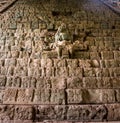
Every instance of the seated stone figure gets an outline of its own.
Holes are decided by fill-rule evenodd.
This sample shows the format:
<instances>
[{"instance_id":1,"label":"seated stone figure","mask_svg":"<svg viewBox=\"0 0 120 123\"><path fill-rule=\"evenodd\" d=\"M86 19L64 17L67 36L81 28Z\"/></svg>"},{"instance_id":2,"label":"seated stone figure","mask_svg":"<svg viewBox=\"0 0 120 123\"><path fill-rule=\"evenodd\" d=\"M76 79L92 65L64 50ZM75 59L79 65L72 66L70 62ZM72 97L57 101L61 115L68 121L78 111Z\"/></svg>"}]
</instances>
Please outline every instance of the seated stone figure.
<instances>
[{"instance_id":1,"label":"seated stone figure","mask_svg":"<svg viewBox=\"0 0 120 123\"><path fill-rule=\"evenodd\" d=\"M66 24L64 23L62 23L60 27L58 29L55 35L55 47L57 51L58 55L58 58L62 58L63 56L63 52L66 51L67 51L67 52L69 56L69 58L72 58L73 53L72 46L72 37Z\"/></svg>"}]
</instances>

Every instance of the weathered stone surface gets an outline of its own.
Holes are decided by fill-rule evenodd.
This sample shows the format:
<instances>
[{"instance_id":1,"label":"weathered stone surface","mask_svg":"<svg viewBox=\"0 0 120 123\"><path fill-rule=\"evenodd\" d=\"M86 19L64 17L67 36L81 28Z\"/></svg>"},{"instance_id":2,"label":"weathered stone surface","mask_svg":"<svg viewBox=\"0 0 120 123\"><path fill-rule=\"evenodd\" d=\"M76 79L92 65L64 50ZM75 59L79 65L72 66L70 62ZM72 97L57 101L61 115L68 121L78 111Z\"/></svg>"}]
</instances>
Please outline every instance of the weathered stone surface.
<instances>
[{"instance_id":1,"label":"weathered stone surface","mask_svg":"<svg viewBox=\"0 0 120 123\"><path fill-rule=\"evenodd\" d=\"M15 106L15 109L14 120L32 120L33 118L33 108L30 106Z\"/></svg>"},{"instance_id":2,"label":"weathered stone surface","mask_svg":"<svg viewBox=\"0 0 120 123\"><path fill-rule=\"evenodd\" d=\"M61 106L57 105L59 106L55 105L57 106L37 106L36 109L36 120L40 121L44 121L44 119L47 120L64 120L65 119L66 111L66 106Z\"/></svg>"},{"instance_id":3,"label":"weathered stone surface","mask_svg":"<svg viewBox=\"0 0 120 123\"><path fill-rule=\"evenodd\" d=\"M69 72L68 73L69 77L75 76L82 77L83 76L83 72L81 68L79 67L75 68L69 67L68 70Z\"/></svg>"},{"instance_id":4,"label":"weathered stone surface","mask_svg":"<svg viewBox=\"0 0 120 123\"><path fill-rule=\"evenodd\" d=\"M6 77L4 76L0 76L0 87L5 87L6 83Z\"/></svg>"},{"instance_id":5,"label":"weathered stone surface","mask_svg":"<svg viewBox=\"0 0 120 123\"><path fill-rule=\"evenodd\" d=\"M104 118L106 121L107 113L107 109L106 107L101 105L97 106L77 106L71 105L70 107L69 105L67 116L67 120L71 120L86 121L93 121L91 122L95 121L99 121L100 123L100 121L104 121Z\"/></svg>"},{"instance_id":6,"label":"weathered stone surface","mask_svg":"<svg viewBox=\"0 0 120 123\"><path fill-rule=\"evenodd\" d=\"M4 90L5 89L0 89L0 104L4 103L3 102Z\"/></svg>"},{"instance_id":7,"label":"weathered stone surface","mask_svg":"<svg viewBox=\"0 0 120 123\"><path fill-rule=\"evenodd\" d=\"M8 121L13 119L14 117L14 106L12 105L0 105L0 122L3 121L8 122Z\"/></svg>"},{"instance_id":8,"label":"weathered stone surface","mask_svg":"<svg viewBox=\"0 0 120 123\"><path fill-rule=\"evenodd\" d=\"M74 89L70 89L66 90L67 92L67 103L70 104L78 104L83 102L83 90L77 89L72 90Z\"/></svg>"},{"instance_id":9,"label":"weathered stone surface","mask_svg":"<svg viewBox=\"0 0 120 123\"><path fill-rule=\"evenodd\" d=\"M79 66L84 68L88 68L92 66L91 61L89 60L79 60Z\"/></svg>"},{"instance_id":10,"label":"weathered stone surface","mask_svg":"<svg viewBox=\"0 0 120 123\"><path fill-rule=\"evenodd\" d=\"M66 78L62 77L57 78L59 77L52 77L51 80L51 85L52 87L50 88L55 89L66 89L66 80L67 82Z\"/></svg>"},{"instance_id":11,"label":"weathered stone surface","mask_svg":"<svg viewBox=\"0 0 120 123\"><path fill-rule=\"evenodd\" d=\"M120 19L118 15L109 9L97 0L84 0L86 1L78 0L62 0L59 2L55 0L43 1L45 0L18 0L15 5L11 6L10 10L6 11L2 14L0 14L0 105L0 122L4 123L5 122L9 123L9 120L21 123L40 122L49 123L62 123L66 122L75 123L91 121L91 122L100 121L119 121L120 119L119 113L120 101L120 88L119 79L120 73L120 45ZM62 56L59 60L56 42L58 40L66 43L60 50ZM62 23L65 23L65 28L59 32ZM8 0L1 0L2 4ZM70 41L70 45L66 44Z\"/></svg>"},{"instance_id":12,"label":"weathered stone surface","mask_svg":"<svg viewBox=\"0 0 120 123\"><path fill-rule=\"evenodd\" d=\"M67 66L73 68L77 68L79 64L79 63L78 59L67 59L66 62L67 62Z\"/></svg>"},{"instance_id":13,"label":"weathered stone surface","mask_svg":"<svg viewBox=\"0 0 120 123\"><path fill-rule=\"evenodd\" d=\"M8 103L6 104L15 103L16 99L17 93L18 90L14 88L7 88L9 89L5 89L3 100L3 103L5 104Z\"/></svg>"},{"instance_id":14,"label":"weathered stone surface","mask_svg":"<svg viewBox=\"0 0 120 123\"><path fill-rule=\"evenodd\" d=\"M67 79L67 88L73 88L71 89L79 88L83 88L84 83L83 85L83 79L79 77L70 77L68 78Z\"/></svg>"},{"instance_id":15,"label":"weathered stone surface","mask_svg":"<svg viewBox=\"0 0 120 123\"><path fill-rule=\"evenodd\" d=\"M51 93L50 89L46 89L40 88L42 89L39 88L35 90L35 92L33 102L36 104L50 104L50 99Z\"/></svg>"},{"instance_id":16,"label":"weathered stone surface","mask_svg":"<svg viewBox=\"0 0 120 123\"><path fill-rule=\"evenodd\" d=\"M33 98L33 91L35 90L31 89L19 89L18 92L17 99L17 103L22 104L22 103L25 104L27 103L28 104L32 102Z\"/></svg>"},{"instance_id":17,"label":"weathered stone surface","mask_svg":"<svg viewBox=\"0 0 120 123\"><path fill-rule=\"evenodd\" d=\"M107 106L108 110L108 114L107 119L110 121L119 121L120 119L120 112L119 114L120 110L119 104L111 104L113 105L109 105Z\"/></svg>"},{"instance_id":18,"label":"weathered stone surface","mask_svg":"<svg viewBox=\"0 0 120 123\"><path fill-rule=\"evenodd\" d=\"M68 68L66 67L58 67L60 68L55 68L55 75L58 77L64 77L68 76Z\"/></svg>"},{"instance_id":19,"label":"weathered stone surface","mask_svg":"<svg viewBox=\"0 0 120 123\"><path fill-rule=\"evenodd\" d=\"M53 104L65 104L66 103L65 100L66 100L65 97L66 99L65 94L65 90L61 89L53 89L51 90L51 94L50 103Z\"/></svg>"},{"instance_id":20,"label":"weathered stone surface","mask_svg":"<svg viewBox=\"0 0 120 123\"><path fill-rule=\"evenodd\" d=\"M36 80L37 78L36 88L41 89L39 88L44 89L50 89L51 87L51 81L52 81L49 77L43 78L45 77L37 77Z\"/></svg>"},{"instance_id":21,"label":"weathered stone surface","mask_svg":"<svg viewBox=\"0 0 120 123\"><path fill-rule=\"evenodd\" d=\"M109 51L104 52L106 51L102 52L101 51L101 55L102 59L113 59L114 57L114 55L112 51L111 52Z\"/></svg>"}]
</instances>

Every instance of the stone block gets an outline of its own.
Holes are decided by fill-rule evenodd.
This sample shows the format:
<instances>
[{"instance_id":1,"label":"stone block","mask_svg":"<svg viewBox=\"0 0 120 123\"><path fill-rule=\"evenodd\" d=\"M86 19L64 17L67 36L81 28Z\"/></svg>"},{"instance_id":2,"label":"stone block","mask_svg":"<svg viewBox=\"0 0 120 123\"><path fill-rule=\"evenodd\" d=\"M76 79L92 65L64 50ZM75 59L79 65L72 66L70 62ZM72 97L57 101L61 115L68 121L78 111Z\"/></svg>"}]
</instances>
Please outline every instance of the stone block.
<instances>
[{"instance_id":1,"label":"stone block","mask_svg":"<svg viewBox=\"0 0 120 123\"><path fill-rule=\"evenodd\" d=\"M21 87L21 78L19 77L14 77L13 80L13 87Z\"/></svg>"},{"instance_id":2,"label":"stone block","mask_svg":"<svg viewBox=\"0 0 120 123\"><path fill-rule=\"evenodd\" d=\"M61 104L65 104L65 97L66 99L65 94L65 90L61 89L51 89L51 93L50 102L52 104L57 104L57 105Z\"/></svg>"},{"instance_id":3,"label":"stone block","mask_svg":"<svg viewBox=\"0 0 120 123\"><path fill-rule=\"evenodd\" d=\"M112 105L107 105L108 112L107 119L110 121L120 121L120 105L118 104L110 104Z\"/></svg>"},{"instance_id":4,"label":"stone block","mask_svg":"<svg viewBox=\"0 0 120 123\"><path fill-rule=\"evenodd\" d=\"M99 77L110 77L110 73L108 68L103 68L102 70L101 68L101 73L99 75L98 73ZM97 70L97 69L96 68L96 70Z\"/></svg>"},{"instance_id":5,"label":"stone block","mask_svg":"<svg viewBox=\"0 0 120 123\"><path fill-rule=\"evenodd\" d=\"M31 59L27 61L29 62L25 64L29 64L30 67L35 67L33 68L41 67L41 60L39 59Z\"/></svg>"},{"instance_id":6,"label":"stone block","mask_svg":"<svg viewBox=\"0 0 120 123\"><path fill-rule=\"evenodd\" d=\"M67 94L67 103L70 104L78 104L83 102L83 90L79 89L68 89L66 90Z\"/></svg>"},{"instance_id":7,"label":"stone block","mask_svg":"<svg viewBox=\"0 0 120 123\"><path fill-rule=\"evenodd\" d=\"M9 29L16 30L17 28L17 23L15 22L11 22L9 25Z\"/></svg>"},{"instance_id":8,"label":"stone block","mask_svg":"<svg viewBox=\"0 0 120 123\"><path fill-rule=\"evenodd\" d=\"M31 81L30 77L26 76L24 77L22 77L21 87L24 88L30 88L31 87L30 84L30 79Z\"/></svg>"},{"instance_id":9,"label":"stone block","mask_svg":"<svg viewBox=\"0 0 120 123\"><path fill-rule=\"evenodd\" d=\"M0 62L0 66L4 66L5 64L5 60L2 60L1 58Z\"/></svg>"},{"instance_id":10,"label":"stone block","mask_svg":"<svg viewBox=\"0 0 120 123\"><path fill-rule=\"evenodd\" d=\"M5 66L11 66L9 65L13 66L16 66L17 62L17 60L15 59L5 59Z\"/></svg>"},{"instance_id":11,"label":"stone block","mask_svg":"<svg viewBox=\"0 0 120 123\"><path fill-rule=\"evenodd\" d=\"M70 105L72 106L68 106L67 116L67 120L71 120L82 121L86 122L84 121L88 122L86 121L93 122L98 122L106 120L107 114L107 107L103 105L90 105L92 106L88 105L84 105L80 106L76 105Z\"/></svg>"},{"instance_id":12,"label":"stone block","mask_svg":"<svg viewBox=\"0 0 120 123\"><path fill-rule=\"evenodd\" d=\"M37 67L29 67L25 70L29 70L28 71L28 76L41 76L42 72L41 68ZM26 72L27 72L27 71L26 71Z\"/></svg>"},{"instance_id":13,"label":"stone block","mask_svg":"<svg viewBox=\"0 0 120 123\"><path fill-rule=\"evenodd\" d=\"M15 67L14 70L14 76L27 76L28 75L28 71L27 67L28 66L24 67L18 66L20 67Z\"/></svg>"},{"instance_id":14,"label":"stone block","mask_svg":"<svg viewBox=\"0 0 120 123\"><path fill-rule=\"evenodd\" d=\"M90 104L89 103L95 104L96 103L101 103L102 101L100 99L102 95L101 92L101 90L97 89L87 89L89 90L84 90L83 96L84 100L84 103Z\"/></svg>"},{"instance_id":15,"label":"stone block","mask_svg":"<svg viewBox=\"0 0 120 123\"><path fill-rule=\"evenodd\" d=\"M4 90L5 89L0 89L0 104L4 103L3 102Z\"/></svg>"},{"instance_id":16,"label":"stone block","mask_svg":"<svg viewBox=\"0 0 120 123\"><path fill-rule=\"evenodd\" d=\"M100 59L100 56L98 51L97 53L95 49L95 52L90 52L90 59Z\"/></svg>"},{"instance_id":17,"label":"stone block","mask_svg":"<svg viewBox=\"0 0 120 123\"><path fill-rule=\"evenodd\" d=\"M67 65L67 63L65 59L54 59L54 67L66 67Z\"/></svg>"},{"instance_id":18,"label":"stone block","mask_svg":"<svg viewBox=\"0 0 120 123\"><path fill-rule=\"evenodd\" d=\"M10 76L6 78L6 87L21 87L21 77L16 76L12 77L14 76Z\"/></svg>"},{"instance_id":19,"label":"stone block","mask_svg":"<svg viewBox=\"0 0 120 123\"><path fill-rule=\"evenodd\" d=\"M0 59L4 59L8 57L7 56L6 54L8 53L4 52L0 52Z\"/></svg>"},{"instance_id":20,"label":"stone block","mask_svg":"<svg viewBox=\"0 0 120 123\"><path fill-rule=\"evenodd\" d=\"M14 106L12 105L0 105L0 122L2 120L2 123L3 123L3 121L6 121L6 123L10 123L7 121L13 120L14 116Z\"/></svg>"},{"instance_id":21,"label":"stone block","mask_svg":"<svg viewBox=\"0 0 120 123\"><path fill-rule=\"evenodd\" d=\"M3 71L3 75L4 73L8 76L13 76L15 67L11 66L7 67L4 67ZM5 70L7 71L4 71Z\"/></svg>"},{"instance_id":22,"label":"stone block","mask_svg":"<svg viewBox=\"0 0 120 123\"><path fill-rule=\"evenodd\" d=\"M101 57L103 60L114 59L114 55L112 51L102 51L101 53Z\"/></svg>"},{"instance_id":23,"label":"stone block","mask_svg":"<svg viewBox=\"0 0 120 123\"><path fill-rule=\"evenodd\" d=\"M27 58L20 58L16 59L17 61L17 67L21 67L19 66L24 67L22 66L26 67L27 66L29 62ZM24 62L23 63L23 61L24 61Z\"/></svg>"},{"instance_id":24,"label":"stone block","mask_svg":"<svg viewBox=\"0 0 120 123\"><path fill-rule=\"evenodd\" d=\"M3 104L6 104L15 103L16 101L17 92L18 90L14 88L9 88L5 89L5 90L3 98Z\"/></svg>"},{"instance_id":25,"label":"stone block","mask_svg":"<svg viewBox=\"0 0 120 123\"><path fill-rule=\"evenodd\" d=\"M110 80L113 87L114 88L120 88L120 82L119 84L120 78L120 77L111 77Z\"/></svg>"},{"instance_id":26,"label":"stone block","mask_svg":"<svg viewBox=\"0 0 120 123\"><path fill-rule=\"evenodd\" d=\"M79 64L77 63L79 63L77 59L68 59L66 60L67 64L67 67L76 68L77 68Z\"/></svg>"},{"instance_id":27,"label":"stone block","mask_svg":"<svg viewBox=\"0 0 120 123\"><path fill-rule=\"evenodd\" d=\"M66 79L63 77L58 77L60 78L56 77L51 77L51 88L54 89L65 89L66 87Z\"/></svg>"},{"instance_id":28,"label":"stone block","mask_svg":"<svg viewBox=\"0 0 120 123\"><path fill-rule=\"evenodd\" d=\"M104 61L105 63L105 67L107 68L111 68L118 67L118 65L116 61L114 60L106 60Z\"/></svg>"},{"instance_id":29,"label":"stone block","mask_svg":"<svg viewBox=\"0 0 120 123\"><path fill-rule=\"evenodd\" d=\"M101 83L102 88L108 88L106 89L113 88L113 81L112 83L111 78L107 77L103 77Z\"/></svg>"},{"instance_id":30,"label":"stone block","mask_svg":"<svg viewBox=\"0 0 120 123\"><path fill-rule=\"evenodd\" d=\"M114 51L114 59L120 59L120 51Z\"/></svg>"},{"instance_id":31,"label":"stone block","mask_svg":"<svg viewBox=\"0 0 120 123\"><path fill-rule=\"evenodd\" d=\"M31 106L15 106L15 109L14 114L15 112L14 116L14 120L33 120L33 114L34 116L33 111L33 107Z\"/></svg>"},{"instance_id":32,"label":"stone block","mask_svg":"<svg viewBox=\"0 0 120 123\"><path fill-rule=\"evenodd\" d=\"M102 103L115 103L116 99L115 98L115 91L111 89L104 89L99 91L101 91L100 94L101 92L101 97L100 98Z\"/></svg>"},{"instance_id":33,"label":"stone block","mask_svg":"<svg viewBox=\"0 0 120 123\"><path fill-rule=\"evenodd\" d=\"M84 76L83 81L84 88L98 88L101 83L98 83L97 79L94 77L85 77Z\"/></svg>"},{"instance_id":34,"label":"stone block","mask_svg":"<svg viewBox=\"0 0 120 123\"><path fill-rule=\"evenodd\" d=\"M120 67L116 67L118 68L111 68L109 69L110 77L119 77L120 75Z\"/></svg>"},{"instance_id":35,"label":"stone block","mask_svg":"<svg viewBox=\"0 0 120 123\"><path fill-rule=\"evenodd\" d=\"M66 106L55 105L55 106L50 105L48 106L49 105L46 105L42 106L37 106L36 109L37 115L36 113L36 118L34 118L39 120L37 121L51 120L49 121L58 120L56 121L61 120L63 120L61 121L65 120L66 110Z\"/></svg>"},{"instance_id":36,"label":"stone block","mask_svg":"<svg viewBox=\"0 0 120 123\"><path fill-rule=\"evenodd\" d=\"M12 87L13 85L13 77L9 76L11 77L7 77L6 83L6 87Z\"/></svg>"},{"instance_id":37,"label":"stone block","mask_svg":"<svg viewBox=\"0 0 120 123\"><path fill-rule=\"evenodd\" d=\"M114 48L114 42L112 41L104 41L105 47L107 50L114 50L115 46Z\"/></svg>"},{"instance_id":38,"label":"stone block","mask_svg":"<svg viewBox=\"0 0 120 123\"><path fill-rule=\"evenodd\" d=\"M39 28L39 24L38 21L32 21L31 24L31 28L34 29L38 29Z\"/></svg>"},{"instance_id":39,"label":"stone block","mask_svg":"<svg viewBox=\"0 0 120 123\"><path fill-rule=\"evenodd\" d=\"M19 51L11 51L11 57L14 58L19 58Z\"/></svg>"},{"instance_id":40,"label":"stone block","mask_svg":"<svg viewBox=\"0 0 120 123\"><path fill-rule=\"evenodd\" d=\"M44 68L45 72L45 76L48 77L54 76L54 72L55 68L53 67L47 67L49 68Z\"/></svg>"},{"instance_id":41,"label":"stone block","mask_svg":"<svg viewBox=\"0 0 120 123\"><path fill-rule=\"evenodd\" d=\"M21 103L25 104L28 103L28 104L32 102L33 101L33 97L34 91L33 89L19 89L18 92L17 99L17 103L19 104L23 104Z\"/></svg>"},{"instance_id":42,"label":"stone block","mask_svg":"<svg viewBox=\"0 0 120 123\"><path fill-rule=\"evenodd\" d=\"M0 87L5 87L6 83L6 77L4 76L0 76Z\"/></svg>"},{"instance_id":43,"label":"stone block","mask_svg":"<svg viewBox=\"0 0 120 123\"><path fill-rule=\"evenodd\" d=\"M83 76L86 77L95 77L96 75L96 73L95 73L93 68L84 68Z\"/></svg>"},{"instance_id":44,"label":"stone block","mask_svg":"<svg viewBox=\"0 0 120 123\"><path fill-rule=\"evenodd\" d=\"M51 82L52 80L48 77L37 77L36 80L37 78L36 88L41 89L39 88L44 89L50 89L51 87Z\"/></svg>"},{"instance_id":45,"label":"stone block","mask_svg":"<svg viewBox=\"0 0 120 123\"><path fill-rule=\"evenodd\" d=\"M83 79L79 77L75 76L77 77L71 77L67 78L67 88L70 89L78 89L83 88Z\"/></svg>"},{"instance_id":46,"label":"stone block","mask_svg":"<svg viewBox=\"0 0 120 123\"><path fill-rule=\"evenodd\" d=\"M75 68L69 67L68 69L68 73L69 77L75 77L73 76L82 77L83 75L83 73L82 68L78 67L74 69Z\"/></svg>"},{"instance_id":47,"label":"stone block","mask_svg":"<svg viewBox=\"0 0 120 123\"><path fill-rule=\"evenodd\" d=\"M68 76L68 68L66 67L56 67L55 70L55 76L59 77L57 76L61 77L65 77Z\"/></svg>"},{"instance_id":48,"label":"stone block","mask_svg":"<svg viewBox=\"0 0 120 123\"><path fill-rule=\"evenodd\" d=\"M120 89L116 89L115 91L116 95L116 101L119 102L120 102Z\"/></svg>"},{"instance_id":49,"label":"stone block","mask_svg":"<svg viewBox=\"0 0 120 123\"><path fill-rule=\"evenodd\" d=\"M41 59L41 67L45 68L46 66L46 68L53 67L53 60L51 59Z\"/></svg>"},{"instance_id":50,"label":"stone block","mask_svg":"<svg viewBox=\"0 0 120 123\"><path fill-rule=\"evenodd\" d=\"M85 52L79 51L80 52L75 52L74 55L75 53L74 58L85 59L90 59L90 53L89 52Z\"/></svg>"},{"instance_id":51,"label":"stone block","mask_svg":"<svg viewBox=\"0 0 120 123\"><path fill-rule=\"evenodd\" d=\"M53 51L46 51L42 52L42 56L41 54L43 60L44 59L51 58L49 59L53 58L57 58L57 52Z\"/></svg>"},{"instance_id":52,"label":"stone block","mask_svg":"<svg viewBox=\"0 0 120 123\"><path fill-rule=\"evenodd\" d=\"M90 68L91 66L91 61L89 60L79 60L79 67L84 68Z\"/></svg>"},{"instance_id":53,"label":"stone block","mask_svg":"<svg viewBox=\"0 0 120 123\"><path fill-rule=\"evenodd\" d=\"M33 104L50 104L50 99L51 93L50 89L40 88L42 89L39 88L35 90L33 102L35 103Z\"/></svg>"}]
</instances>

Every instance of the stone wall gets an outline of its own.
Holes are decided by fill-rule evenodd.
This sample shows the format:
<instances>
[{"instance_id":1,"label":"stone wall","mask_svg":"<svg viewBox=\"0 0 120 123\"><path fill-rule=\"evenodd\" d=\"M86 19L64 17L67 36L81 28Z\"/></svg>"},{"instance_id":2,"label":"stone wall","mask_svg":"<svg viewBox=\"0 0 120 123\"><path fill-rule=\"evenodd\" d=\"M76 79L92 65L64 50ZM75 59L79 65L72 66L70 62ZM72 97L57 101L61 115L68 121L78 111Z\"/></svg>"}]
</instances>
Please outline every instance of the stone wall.
<instances>
[{"instance_id":1,"label":"stone wall","mask_svg":"<svg viewBox=\"0 0 120 123\"><path fill-rule=\"evenodd\" d=\"M77 122L85 122L120 121L120 83L119 85L120 77L120 17L98 0L87 0L83 1L61 0L60 2L57 0L35 0L18 0L10 9L0 14L0 87L0 122L15 122L20 123L25 121L25 123L38 122L58 122L62 121ZM80 49L74 51L74 55L72 60L67 52L63 51L64 58L57 58L57 51L53 49L47 50L43 50L43 35L50 45L55 43L55 35L62 22L66 23L73 38L73 42L80 41L79 47Z\"/></svg>"}]
</instances>

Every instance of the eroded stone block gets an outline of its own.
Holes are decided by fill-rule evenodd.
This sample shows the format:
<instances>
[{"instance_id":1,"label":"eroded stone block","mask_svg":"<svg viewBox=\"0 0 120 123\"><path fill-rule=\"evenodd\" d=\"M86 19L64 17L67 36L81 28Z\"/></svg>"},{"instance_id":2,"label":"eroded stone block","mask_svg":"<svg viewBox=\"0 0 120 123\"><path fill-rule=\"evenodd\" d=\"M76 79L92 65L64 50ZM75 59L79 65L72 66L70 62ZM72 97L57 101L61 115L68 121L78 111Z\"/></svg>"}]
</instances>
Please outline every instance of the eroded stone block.
<instances>
[{"instance_id":1,"label":"eroded stone block","mask_svg":"<svg viewBox=\"0 0 120 123\"><path fill-rule=\"evenodd\" d=\"M71 78L67 78L67 88L71 88L74 89L77 88L75 89L82 88L83 88L83 79L79 77L69 77Z\"/></svg>"},{"instance_id":2,"label":"eroded stone block","mask_svg":"<svg viewBox=\"0 0 120 123\"><path fill-rule=\"evenodd\" d=\"M6 89L5 90L3 100L3 102L4 104L15 103L17 94L17 89L13 88L8 88Z\"/></svg>"},{"instance_id":3,"label":"eroded stone block","mask_svg":"<svg viewBox=\"0 0 120 123\"><path fill-rule=\"evenodd\" d=\"M51 87L51 82L52 80L48 77L37 77L36 80L37 78L36 88L41 89L50 89Z\"/></svg>"},{"instance_id":4,"label":"eroded stone block","mask_svg":"<svg viewBox=\"0 0 120 123\"><path fill-rule=\"evenodd\" d=\"M61 89L51 89L51 94L50 103L53 104L65 104L65 97L66 99L65 94L65 90Z\"/></svg>"},{"instance_id":5,"label":"eroded stone block","mask_svg":"<svg viewBox=\"0 0 120 123\"><path fill-rule=\"evenodd\" d=\"M83 72L81 68L79 67L75 68L75 69L71 67L68 68L68 73L69 77L75 77L73 76L83 77Z\"/></svg>"},{"instance_id":6,"label":"eroded stone block","mask_svg":"<svg viewBox=\"0 0 120 123\"><path fill-rule=\"evenodd\" d=\"M56 77L52 77L51 80L51 85L52 87L50 88L55 89L65 89L66 87L66 79L63 77L58 77L60 78Z\"/></svg>"},{"instance_id":7,"label":"eroded stone block","mask_svg":"<svg viewBox=\"0 0 120 123\"><path fill-rule=\"evenodd\" d=\"M57 67L59 68L55 68L56 73L55 74L55 75L60 77L64 77L68 76L68 68L66 67Z\"/></svg>"},{"instance_id":8,"label":"eroded stone block","mask_svg":"<svg viewBox=\"0 0 120 123\"><path fill-rule=\"evenodd\" d=\"M83 122L87 121L91 122L96 121L100 121L98 122L103 121L104 121L104 118L106 121L107 113L107 108L103 105L95 105L97 106L93 105L92 106L86 105L87 106L83 105L83 106L72 105L68 107L67 116L67 120L74 120L85 121Z\"/></svg>"},{"instance_id":9,"label":"eroded stone block","mask_svg":"<svg viewBox=\"0 0 120 123\"><path fill-rule=\"evenodd\" d=\"M6 83L6 77L4 76L0 76L0 87L5 87Z\"/></svg>"},{"instance_id":10,"label":"eroded stone block","mask_svg":"<svg viewBox=\"0 0 120 123\"><path fill-rule=\"evenodd\" d=\"M38 121L51 120L64 120L65 119L66 111L66 106L63 106L57 105L55 106L40 106L36 107L37 112L36 117L36 118Z\"/></svg>"},{"instance_id":11,"label":"eroded stone block","mask_svg":"<svg viewBox=\"0 0 120 123\"><path fill-rule=\"evenodd\" d=\"M67 103L70 104L78 104L83 102L83 90L79 89L68 89L66 90L67 94Z\"/></svg>"},{"instance_id":12,"label":"eroded stone block","mask_svg":"<svg viewBox=\"0 0 120 123\"><path fill-rule=\"evenodd\" d=\"M6 123L10 120L13 120L14 116L14 106L12 105L0 105L0 121L3 120L1 121L6 121Z\"/></svg>"},{"instance_id":13,"label":"eroded stone block","mask_svg":"<svg viewBox=\"0 0 120 123\"><path fill-rule=\"evenodd\" d=\"M100 53L102 54L101 55L102 59L114 59L114 55L112 51L104 51Z\"/></svg>"},{"instance_id":14,"label":"eroded stone block","mask_svg":"<svg viewBox=\"0 0 120 123\"><path fill-rule=\"evenodd\" d=\"M18 92L17 99L17 103L21 104L22 103L31 103L33 99L33 95L34 91L33 89L19 89Z\"/></svg>"},{"instance_id":15,"label":"eroded stone block","mask_svg":"<svg viewBox=\"0 0 120 123\"><path fill-rule=\"evenodd\" d=\"M39 88L35 90L33 102L36 104L50 104L50 99L51 93L50 89L46 89L40 88L42 89Z\"/></svg>"},{"instance_id":16,"label":"eroded stone block","mask_svg":"<svg viewBox=\"0 0 120 123\"><path fill-rule=\"evenodd\" d=\"M33 120L33 107L29 106L15 106L15 109L14 120Z\"/></svg>"}]
</instances>

